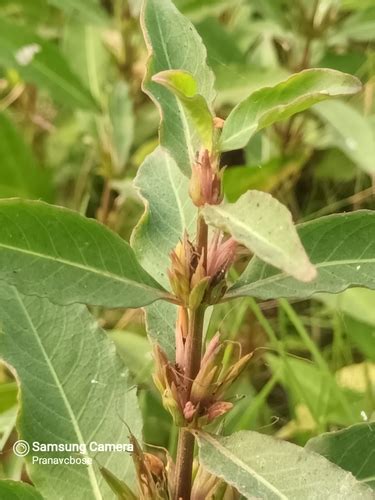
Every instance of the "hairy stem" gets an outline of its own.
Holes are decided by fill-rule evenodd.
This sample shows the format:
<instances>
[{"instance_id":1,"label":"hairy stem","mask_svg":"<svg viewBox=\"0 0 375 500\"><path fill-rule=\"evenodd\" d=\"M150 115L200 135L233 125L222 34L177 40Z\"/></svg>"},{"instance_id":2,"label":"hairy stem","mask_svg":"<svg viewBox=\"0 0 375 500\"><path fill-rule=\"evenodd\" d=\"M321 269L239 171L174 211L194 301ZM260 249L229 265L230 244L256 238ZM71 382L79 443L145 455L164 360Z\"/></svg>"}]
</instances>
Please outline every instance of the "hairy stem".
<instances>
[{"instance_id":1,"label":"hairy stem","mask_svg":"<svg viewBox=\"0 0 375 500\"><path fill-rule=\"evenodd\" d=\"M202 352L202 343L205 306L201 305L196 310L189 310L189 322L188 333L186 343L186 364L185 369L186 381L187 401L189 399L192 383L198 372L200 367ZM194 452L195 438L187 429L183 428L179 432L179 436L176 465L176 483L175 500L190 500L192 480L192 471ZM199 217L197 231L197 247L200 254L204 256L204 260L206 263L207 255L207 246L208 228L202 217Z\"/></svg>"}]
</instances>

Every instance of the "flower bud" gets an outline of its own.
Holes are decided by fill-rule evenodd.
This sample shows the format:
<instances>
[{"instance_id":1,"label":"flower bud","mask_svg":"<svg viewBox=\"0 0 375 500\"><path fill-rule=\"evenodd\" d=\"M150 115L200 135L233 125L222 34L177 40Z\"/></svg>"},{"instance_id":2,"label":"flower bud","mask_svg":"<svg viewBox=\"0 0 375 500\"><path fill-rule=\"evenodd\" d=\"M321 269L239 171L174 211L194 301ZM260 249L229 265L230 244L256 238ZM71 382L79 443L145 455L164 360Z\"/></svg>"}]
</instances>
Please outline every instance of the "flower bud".
<instances>
[{"instance_id":1,"label":"flower bud","mask_svg":"<svg viewBox=\"0 0 375 500\"><path fill-rule=\"evenodd\" d=\"M213 162L208 150L203 150L199 155L198 159L192 167L192 173L189 190L190 197L196 206L200 207L206 204L215 205L220 204L223 198L221 191L221 175L215 161Z\"/></svg>"}]
</instances>

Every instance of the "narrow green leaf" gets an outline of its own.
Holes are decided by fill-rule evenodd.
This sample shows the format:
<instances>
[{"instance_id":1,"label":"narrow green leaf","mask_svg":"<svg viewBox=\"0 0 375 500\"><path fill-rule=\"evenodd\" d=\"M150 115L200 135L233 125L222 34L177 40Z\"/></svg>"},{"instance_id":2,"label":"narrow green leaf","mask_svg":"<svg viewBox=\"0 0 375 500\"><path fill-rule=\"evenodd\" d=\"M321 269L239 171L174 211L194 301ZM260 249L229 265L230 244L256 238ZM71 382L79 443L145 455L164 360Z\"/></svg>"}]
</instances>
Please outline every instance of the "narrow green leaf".
<instances>
[{"instance_id":1,"label":"narrow green leaf","mask_svg":"<svg viewBox=\"0 0 375 500\"><path fill-rule=\"evenodd\" d=\"M185 71L173 70L169 70L160 72L153 76L152 80L166 87L178 98L187 114L196 128L203 146L210 151L212 150L214 129L213 122L213 118L206 101L203 96L197 93L198 89L197 82L191 74Z\"/></svg>"},{"instance_id":2,"label":"narrow green leaf","mask_svg":"<svg viewBox=\"0 0 375 500\"><path fill-rule=\"evenodd\" d=\"M115 86L109 98L109 114L111 125L111 135L114 155L113 162L116 168L117 173L121 173L127 162L132 144L134 135L134 124L133 105L128 86L125 82L119 81Z\"/></svg>"},{"instance_id":3,"label":"narrow green leaf","mask_svg":"<svg viewBox=\"0 0 375 500\"><path fill-rule=\"evenodd\" d=\"M23 26L12 24L1 18L0 23L0 64L10 69L15 68L24 80L50 92L51 96L62 104L73 107L97 110L97 105L90 93L71 70L66 60L57 47L39 37Z\"/></svg>"},{"instance_id":4,"label":"narrow green leaf","mask_svg":"<svg viewBox=\"0 0 375 500\"><path fill-rule=\"evenodd\" d=\"M101 467L100 470L101 473L112 490L116 495L116 500L137 500L137 498L124 481L121 480L114 475L111 471L104 467Z\"/></svg>"},{"instance_id":5,"label":"narrow green leaf","mask_svg":"<svg viewBox=\"0 0 375 500\"><path fill-rule=\"evenodd\" d=\"M374 458L375 442L375 422L357 424L345 429L335 432L325 433L309 440L304 449L321 454L331 462L337 465L343 469L349 471L360 481L375 489L375 462Z\"/></svg>"},{"instance_id":6,"label":"narrow green leaf","mask_svg":"<svg viewBox=\"0 0 375 500\"><path fill-rule=\"evenodd\" d=\"M197 93L205 98L210 108L215 95L213 90L214 78L213 74L206 64L206 50L192 23L179 13L171 0L145 0L142 16L142 26L150 57L148 71L143 86L144 90L154 101L161 113L161 122L160 137L161 145L170 151L180 168L188 176L190 172L190 165L194 160L196 151L199 147L199 139L186 119L182 106L174 95L170 91L153 81L152 76L162 71L169 70L183 70L192 74L198 85Z\"/></svg>"},{"instance_id":7,"label":"narrow green leaf","mask_svg":"<svg viewBox=\"0 0 375 500\"><path fill-rule=\"evenodd\" d=\"M0 356L15 372L20 388L20 410L17 423L18 437L30 444L30 452L25 458L29 476L42 495L48 498L87 498L101 500L111 497L109 488L95 463L104 464L116 475L128 481L135 480L131 456L126 452L106 452L90 449L90 443L129 443L128 430L124 423L139 437L141 427L141 419L137 403L136 390L129 387L126 370L116 352L114 345L97 325L83 305L57 306L44 299L22 295L13 287L2 285L0 289L0 320L2 331L0 335ZM82 446L84 453L64 451L49 452L35 449L35 442L60 444L75 443ZM93 459L91 465L62 463L45 465L32 458L70 458L86 457Z\"/></svg>"},{"instance_id":8,"label":"narrow green leaf","mask_svg":"<svg viewBox=\"0 0 375 500\"><path fill-rule=\"evenodd\" d=\"M146 337L129 331L115 330L111 330L108 334L111 339L115 344L117 350L125 365L129 370L137 384L149 384L150 382L154 366L150 343Z\"/></svg>"},{"instance_id":9,"label":"narrow green leaf","mask_svg":"<svg viewBox=\"0 0 375 500\"><path fill-rule=\"evenodd\" d=\"M356 94L361 88L361 84L359 80L351 75L328 69L313 69L300 72L273 87L264 88L255 92L235 107L226 120L221 137L221 151L239 149L245 146L254 133L276 122L287 118L306 109L319 102L335 96Z\"/></svg>"},{"instance_id":10,"label":"narrow green leaf","mask_svg":"<svg viewBox=\"0 0 375 500\"><path fill-rule=\"evenodd\" d=\"M375 172L375 138L371 126L370 121L364 117L356 110L344 102L336 101L332 101L314 107L314 112L331 128L333 135L332 140L335 146L339 148L359 167L372 176Z\"/></svg>"},{"instance_id":11,"label":"narrow green leaf","mask_svg":"<svg viewBox=\"0 0 375 500\"><path fill-rule=\"evenodd\" d=\"M43 500L43 498L37 490L33 487L27 483L10 480L0 480L0 498L7 500Z\"/></svg>"},{"instance_id":12,"label":"narrow green leaf","mask_svg":"<svg viewBox=\"0 0 375 500\"><path fill-rule=\"evenodd\" d=\"M23 140L23 138L7 116L0 112L0 197L10 197L17 196L25 198L42 198L48 201L51 197L51 188L49 176L47 171L43 170L37 165L32 152Z\"/></svg>"},{"instance_id":13,"label":"narrow green leaf","mask_svg":"<svg viewBox=\"0 0 375 500\"><path fill-rule=\"evenodd\" d=\"M290 213L287 208L270 195L259 191L248 191L233 204L225 203L215 206L206 205L203 209L202 213L207 223L215 226L231 234L235 240L249 248L252 252L264 261L278 267L299 280L307 282L312 280L316 274L314 267L310 262L300 241Z\"/></svg>"},{"instance_id":14,"label":"narrow green leaf","mask_svg":"<svg viewBox=\"0 0 375 500\"><path fill-rule=\"evenodd\" d=\"M266 300L279 297L305 299L318 292L338 293L349 287L360 286L375 289L375 211L360 210L352 213L347 213L328 216L298 226L298 231L302 242L311 260L318 272L317 278L312 283L302 283L292 278L255 258L250 263L238 282L229 290L228 297L247 296L253 296Z\"/></svg>"},{"instance_id":15,"label":"narrow green leaf","mask_svg":"<svg viewBox=\"0 0 375 500\"><path fill-rule=\"evenodd\" d=\"M107 17L103 8L101 8L99 0L48 0L48 3L64 11L67 15L71 17L78 18L81 22L85 22L87 24L102 25L107 21Z\"/></svg>"},{"instance_id":16,"label":"narrow green leaf","mask_svg":"<svg viewBox=\"0 0 375 500\"><path fill-rule=\"evenodd\" d=\"M40 202L13 200L0 200L0 225L2 229L0 236L0 279L18 287L24 293L48 297L55 302L65 304L77 302L110 307L138 307L162 298L164 294L160 286L138 263L133 251L125 241L102 225L67 209L53 206Z\"/></svg>"},{"instance_id":17,"label":"narrow green leaf","mask_svg":"<svg viewBox=\"0 0 375 500\"><path fill-rule=\"evenodd\" d=\"M196 224L196 209L193 205L188 194L189 181L181 172L173 158L162 148L158 148L148 156L140 168L135 181L135 185L138 189L145 205L145 212L139 222L132 235L132 245L139 261L146 270L165 287L169 286L167 271L170 265L169 255L187 230L193 238Z\"/></svg>"},{"instance_id":18,"label":"narrow green leaf","mask_svg":"<svg viewBox=\"0 0 375 500\"><path fill-rule=\"evenodd\" d=\"M295 500L318 498L331 499L352 499L356 498L367 499L373 498L373 493L369 488L356 481L354 477L331 463L323 457L287 442L279 441L269 436L249 431L241 431L229 437L221 437L200 432L196 432L198 440L200 461L208 471L221 478L234 487L246 498L251 499L255 498Z\"/></svg>"},{"instance_id":19,"label":"narrow green leaf","mask_svg":"<svg viewBox=\"0 0 375 500\"><path fill-rule=\"evenodd\" d=\"M70 68L90 92L97 102L102 106L103 100L104 89L107 82L111 63L111 57L103 42L103 30L95 26L83 24L81 20L75 16L64 23L64 30L62 44L62 51L69 63Z\"/></svg>"}]
</instances>

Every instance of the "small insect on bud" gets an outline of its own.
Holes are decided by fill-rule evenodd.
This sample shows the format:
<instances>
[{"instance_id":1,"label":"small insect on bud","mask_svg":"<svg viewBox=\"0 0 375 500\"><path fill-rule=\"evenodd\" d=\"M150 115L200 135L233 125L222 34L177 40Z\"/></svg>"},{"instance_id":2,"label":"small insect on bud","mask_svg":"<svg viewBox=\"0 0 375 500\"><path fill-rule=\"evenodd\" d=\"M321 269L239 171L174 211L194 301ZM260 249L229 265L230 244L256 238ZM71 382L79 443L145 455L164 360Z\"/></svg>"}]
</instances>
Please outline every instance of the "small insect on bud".
<instances>
[{"instance_id":1,"label":"small insect on bud","mask_svg":"<svg viewBox=\"0 0 375 500\"><path fill-rule=\"evenodd\" d=\"M192 173L189 190L190 197L196 206L200 207L206 204L215 205L220 204L223 199L221 185L221 174L217 165L216 161L213 161L208 150L203 150L199 155L197 160L192 167Z\"/></svg>"}]
</instances>

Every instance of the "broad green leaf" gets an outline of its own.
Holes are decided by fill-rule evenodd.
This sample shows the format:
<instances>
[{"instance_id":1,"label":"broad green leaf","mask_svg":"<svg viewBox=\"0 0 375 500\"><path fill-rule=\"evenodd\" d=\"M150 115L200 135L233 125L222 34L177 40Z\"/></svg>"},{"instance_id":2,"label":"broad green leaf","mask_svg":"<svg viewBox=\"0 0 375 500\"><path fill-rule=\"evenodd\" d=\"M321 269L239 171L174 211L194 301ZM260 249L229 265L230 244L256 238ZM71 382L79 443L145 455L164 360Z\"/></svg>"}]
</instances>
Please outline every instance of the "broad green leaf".
<instances>
[{"instance_id":1,"label":"broad green leaf","mask_svg":"<svg viewBox=\"0 0 375 500\"><path fill-rule=\"evenodd\" d=\"M357 424L345 429L336 432L326 433L311 439L304 448L308 450L321 454L331 462L343 469L349 471L360 481L375 489L375 462L374 458L375 442L375 422Z\"/></svg>"},{"instance_id":2,"label":"broad green leaf","mask_svg":"<svg viewBox=\"0 0 375 500\"><path fill-rule=\"evenodd\" d=\"M249 248L254 254L263 260L283 270L287 273L302 281L310 281L314 278L316 273L314 267L310 262L300 241L293 223L291 214L288 209L269 194L258 191L248 191L233 204L225 203L215 206L206 205L203 209L202 213L207 223L215 226L231 234L235 240Z\"/></svg>"},{"instance_id":3,"label":"broad green leaf","mask_svg":"<svg viewBox=\"0 0 375 500\"><path fill-rule=\"evenodd\" d=\"M239 149L245 146L254 133L276 122L287 118L306 109L319 102L335 96L356 94L361 88L361 84L357 78L347 74L328 69L313 69L300 72L274 87L263 88L255 92L235 107L226 120L221 137L221 151Z\"/></svg>"},{"instance_id":4,"label":"broad green leaf","mask_svg":"<svg viewBox=\"0 0 375 500\"><path fill-rule=\"evenodd\" d=\"M344 102L334 101L314 106L314 111L332 130L333 135L332 140L335 146L342 150L355 164L366 172L372 175L375 173L375 137L369 120L364 117L355 109Z\"/></svg>"},{"instance_id":5,"label":"broad green leaf","mask_svg":"<svg viewBox=\"0 0 375 500\"><path fill-rule=\"evenodd\" d=\"M185 71L173 70L169 70L160 72L153 76L152 80L162 85L167 88L178 98L187 114L190 118L193 125L196 129L198 133L203 146L210 151L212 150L214 129L213 124L213 118L206 101L202 95L198 94L198 89L197 82L191 74Z\"/></svg>"},{"instance_id":6,"label":"broad green leaf","mask_svg":"<svg viewBox=\"0 0 375 500\"><path fill-rule=\"evenodd\" d=\"M104 331L99 328L83 305L57 306L44 299L21 295L14 287L2 285L0 292L0 320L2 332L0 336L0 356L15 372L20 388L20 410L17 422L18 437L30 444L32 450L25 458L29 476L41 494L47 498L87 498L101 500L113 498L108 487L97 466L104 465L114 474L126 480L134 480L134 474L131 456L125 452L105 452L90 450L90 443L129 443L127 424L133 433L139 437L141 426L141 420L137 403L136 390L129 387L125 367L116 353L115 347ZM34 442L45 443L75 443L87 448L87 455L74 452L45 452L33 449ZM55 457L60 458L85 456L96 459L89 465L64 463L44 465L32 460L32 456L48 458Z\"/></svg>"},{"instance_id":7,"label":"broad green leaf","mask_svg":"<svg viewBox=\"0 0 375 500\"><path fill-rule=\"evenodd\" d=\"M169 255L182 237L186 230L194 238L197 211L188 195L189 181L181 172L173 158L162 148L158 148L147 157L138 172L135 182L146 208L144 213L132 235L132 245L139 261L148 272L165 287L169 286L167 270L170 266Z\"/></svg>"},{"instance_id":8,"label":"broad green leaf","mask_svg":"<svg viewBox=\"0 0 375 500\"><path fill-rule=\"evenodd\" d=\"M210 108L215 95L213 87L214 81L213 74L206 64L206 50L192 23L180 14L171 0L146 0L143 7L142 24L144 34L150 57L148 71L143 86L144 90L153 100L160 110L161 116L160 142L173 156L179 167L188 176L190 172L190 165L194 160L196 151L199 146L199 141L185 117L181 103L170 91L151 80L152 76L162 71L169 70L183 70L191 73L197 82L198 89L197 93L204 96Z\"/></svg>"},{"instance_id":9,"label":"broad green leaf","mask_svg":"<svg viewBox=\"0 0 375 500\"><path fill-rule=\"evenodd\" d=\"M12 24L1 18L0 23L0 64L8 69L16 69L24 80L50 92L51 96L60 103L67 106L96 110L97 106L95 100L79 79L72 71L67 61L56 46L42 39L23 26Z\"/></svg>"},{"instance_id":10,"label":"broad green leaf","mask_svg":"<svg viewBox=\"0 0 375 500\"><path fill-rule=\"evenodd\" d=\"M17 196L27 198L41 198L49 200L51 196L51 189L49 176L47 171L43 170L37 165L32 152L23 140L23 138L7 116L0 112L0 197L8 197Z\"/></svg>"},{"instance_id":11,"label":"broad green leaf","mask_svg":"<svg viewBox=\"0 0 375 500\"><path fill-rule=\"evenodd\" d=\"M133 105L128 86L125 82L119 81L113 89L109 97L109 114L111 126L111 134L113 153L113 164L115 165L117 173L121 173L127 162L132 144L134 135L134 124Z\"/></svg>"},{"instance_id":12,"label":"broad green leaf","mask_svg":"<svg viewBox=\"0 0 375 500\"><path fill-rule=\"evenodd\" d=\"M87 24L94 24L98 25L106 23L107 17L103 8L101 8L99 0L48 0L48 3L64 11L67 15L71 17L78 18L81 22L85 22Z\"/></svg>"},{"instance_id":13,"label":"broad green leaf","mask_svg":"<svg viewBox=\"0 0 375 500\"><path fill-rule=\"evenodd\" d=\"M102 225L67 209L53 206L41 202L23 201L14 200L0 200L0 225L2 229L0 236L0 279L18 287L24 293L48 297L55 302L65 304L77 302L110 307L138 307L162 298L164 292L157 283L138 263L133 251L125 241Z\"/></svg>"},{"instance_id":14,"label":"broad green leaf","mask_svg":"<svg viewBox=\"0 0 375 500\"><path fill-rule=\"evenodd\" d=\"M33 487L27 483L10 480L0 480L0 498L10 500L43 500L43 498L39 492Z\"/></svg>"},{"instance_id":15,"label":"broad green leaf","mask_svg":"<svg viewBox=\"0 0 375 500\"><path fill-rule=\"evenodd\" d=\"M254 296L265 300L279 297L305 299L318 292L338 293L349 287L360 286L375 289L375 212L361 210L355 212L327 216L298 226L298 230L302 243L318 272L317 278L312 283L301 283L274 268L263 263L258 259L252 259L240 279L229 291L226 297L249 296Z\"/></svg>"},{"instance_id":16,"label":"broad green leaf","mask_svg":"<svg viewBox=\"0 0 375 500\"><path fill-rule=\"evenodd\" d=\"M366 486L361 484L352 476L316 453L310 452L291 443L280 441L268 436L252 431L241 431L229 437L221 437L201 432L197 432L200 462L211 473L223 479L235 488L248 499L259 498L270 500L276 499L295 500L321 498L328 499L373 499L373 492Z\"/></svg>"},{"instance_id":17,"label":"broad green leaf","mask_svg":"<svg viewBox=\"0 0 375 500\"><path fill-rule=\"evenodd\" d=\"M145 212L135 229L132 236L132 245L139 261L148 272L166 288L170 287L167 272L170 265L169 254L183 236L186 230L192 238L195 233L197 211L188 195L189 181L182 173L174 160L167 151L159 147L150 155L146 159L140 168L135 180L135 184L145 204ZM165 351L170 359L174 359L175 351L175 328L177 307L160 300L158 304L152 304L146 308L146 321L148 334L152 341L158 343Z\"/></svg>"}]
</instances>

